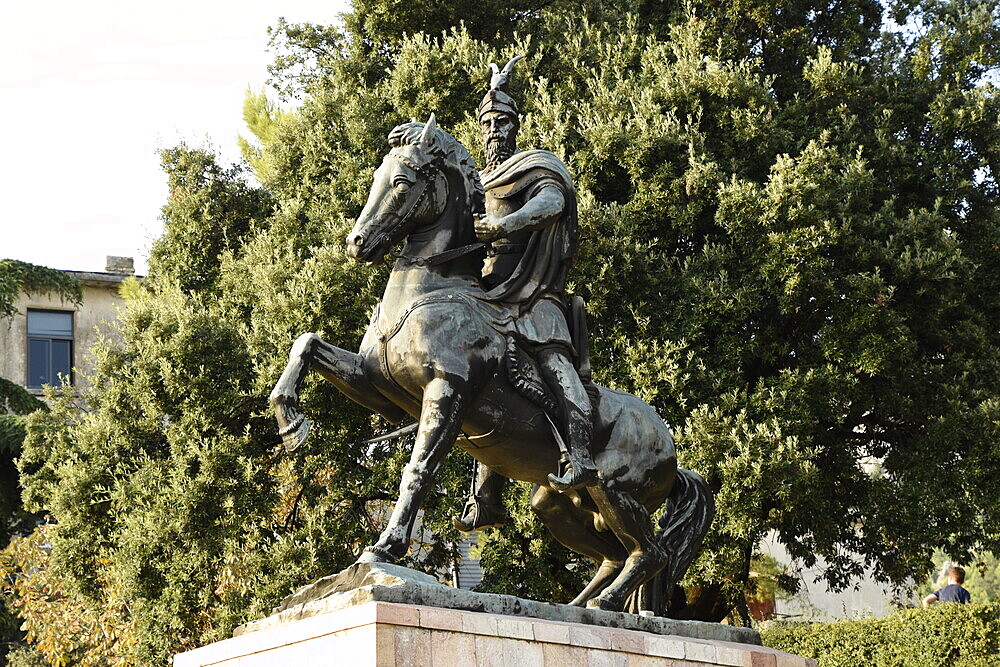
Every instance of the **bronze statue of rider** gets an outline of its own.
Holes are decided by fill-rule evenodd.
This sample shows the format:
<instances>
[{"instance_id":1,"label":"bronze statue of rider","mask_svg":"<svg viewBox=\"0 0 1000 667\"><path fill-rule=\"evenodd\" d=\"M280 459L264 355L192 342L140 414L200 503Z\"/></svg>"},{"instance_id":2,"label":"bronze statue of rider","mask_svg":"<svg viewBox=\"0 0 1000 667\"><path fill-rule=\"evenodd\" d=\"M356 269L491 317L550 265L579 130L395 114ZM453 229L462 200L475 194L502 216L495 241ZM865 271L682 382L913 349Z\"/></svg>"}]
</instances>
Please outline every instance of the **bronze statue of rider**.
<instances>
[{"instance_id":1,"label":"bronze statue of rider","mask_svg":"<svg viewBox=\"0 0 1000 667\"><path fill-rule=\"evenodd\" d=\"M551 152L540 150L519 151L516 142L519 125L519 109L507 89L510 71L521 56L513 58L501 72L494 64L490 88L477 110L485 144L486 165L481 174L485 195L485 214L474 222L479 240L492 244L485 262L482 277L487 299L515 311L518 342L529 350L560 409L553 417L569 452L559 475L549 474L550 485L561 492L595 484L599 478L591 453L592 428L590 399L578 371L581 350L575 350L568 322L570 303L564 291L568 271L577 244L577 212L574 182L560 159ZM454 522L460 530L472 530L502 522L503 513L500 496L507 479L479 464L472 492L462 517Z\"/></svg>"}]
</instances>

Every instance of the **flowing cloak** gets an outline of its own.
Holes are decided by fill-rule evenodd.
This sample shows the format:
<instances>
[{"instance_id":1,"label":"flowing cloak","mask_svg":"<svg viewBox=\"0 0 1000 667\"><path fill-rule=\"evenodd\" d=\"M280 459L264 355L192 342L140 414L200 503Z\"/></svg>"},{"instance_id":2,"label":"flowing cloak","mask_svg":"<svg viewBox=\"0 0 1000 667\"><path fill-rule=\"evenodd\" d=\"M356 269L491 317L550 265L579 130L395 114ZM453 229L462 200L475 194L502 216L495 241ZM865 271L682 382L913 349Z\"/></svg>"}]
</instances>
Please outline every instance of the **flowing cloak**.
<instances>
[{"instance_id":1,"label":"flowing cloak","mask_svg":"<svg viewBox=\"0 0 1000 667\"><path fill-rule=\"evenodd\" d=\"M483 175L483 188L494 196L504 198L514 196L530 188L538 190L548 186L558 186L566 202L563 211L555 221L532 232L523 255L514 271L507 279L487 292L485 300L502 303L510 307L516 305L520 314L527 313L541 296L560 294L564 289L569 265L575 253L578 233L575 190L572 178L559 158L551 152L539 150L517 152L494 170Z\"/></svg>"}]
</instances>

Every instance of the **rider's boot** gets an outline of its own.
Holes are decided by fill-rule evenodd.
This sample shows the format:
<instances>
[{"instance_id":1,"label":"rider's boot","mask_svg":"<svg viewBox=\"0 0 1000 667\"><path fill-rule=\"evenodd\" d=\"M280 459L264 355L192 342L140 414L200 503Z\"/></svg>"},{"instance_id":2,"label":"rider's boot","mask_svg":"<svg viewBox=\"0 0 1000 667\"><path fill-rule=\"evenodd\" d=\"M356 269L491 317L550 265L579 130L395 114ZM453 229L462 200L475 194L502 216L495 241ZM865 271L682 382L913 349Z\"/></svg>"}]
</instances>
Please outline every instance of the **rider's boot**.
<instances>
[{"instance_id":1,"label":"rider's boot","mask_svg":"<svg viewBox=\"0 0 1000 667\"><path fill-rule=\"evenodd\" d=\"M503 490L507 482L507 478L493 471L486 466L476 462L473 488L464 508L462 516L453 518L453 524L459 531L466 532L494 527L507 522L508 517L501 500Z\"/></svg>"},{"instance_id":2,"label":"rider's boot","mask_svg":"<svg viewBox=\"0 0 1000 667\"><path fill-rule=\"evenodd\" d=\"M559 476L549 473L548 479L552 487L559 491L563 491L596 485L599 481L598 471L592 457L591 451L592 433L593 429L590 415L573 405L568 411L568 437L569 461L565 475Z\"/></svg>"}]
</instances>

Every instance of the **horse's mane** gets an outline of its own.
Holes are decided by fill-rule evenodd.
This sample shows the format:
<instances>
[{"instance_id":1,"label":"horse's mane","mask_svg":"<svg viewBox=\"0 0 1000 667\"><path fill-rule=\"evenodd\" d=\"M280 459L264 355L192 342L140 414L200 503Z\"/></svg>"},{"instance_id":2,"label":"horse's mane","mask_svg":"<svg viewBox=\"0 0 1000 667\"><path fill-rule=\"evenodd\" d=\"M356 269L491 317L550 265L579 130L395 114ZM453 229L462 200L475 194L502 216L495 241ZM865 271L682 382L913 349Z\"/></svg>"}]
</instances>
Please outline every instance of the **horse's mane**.
<instances>
[{"instance_id":1,"label":"horse's mane","mask_svg":"<svg viewBox=\"0 0 1000 667\"><path fill-rule=\"evenodd\" d=\"M440 127L436 127L431 152L439 152L444 155L445 167L460 174L465 185L467 195L471 204L473 214L479 215L485 212L485 194L475 162L465 147L456 139ZM411 121L397 126L389 134L387 139L390 147L418 146L426 124L418 121Z\"/></svg>"}]
</instances>

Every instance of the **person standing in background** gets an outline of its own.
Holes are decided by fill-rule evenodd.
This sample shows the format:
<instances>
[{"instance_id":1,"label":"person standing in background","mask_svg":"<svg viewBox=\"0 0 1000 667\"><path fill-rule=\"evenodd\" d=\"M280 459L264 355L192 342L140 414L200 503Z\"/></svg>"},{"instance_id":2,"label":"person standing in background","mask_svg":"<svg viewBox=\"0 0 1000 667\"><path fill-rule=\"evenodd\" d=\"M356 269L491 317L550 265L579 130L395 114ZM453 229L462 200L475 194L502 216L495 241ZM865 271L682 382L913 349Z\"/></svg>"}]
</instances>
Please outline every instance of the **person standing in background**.
<instances>
[{"instance_id":1,"label":"person standing in background","mask_svg":"<svg viewBox=\"0 0 1000 667\"><path fill-rule=\"evenodd\" d=\"M949 584L928 596L922 601L925 608L936 602L954 602L963 604L967 604L971 602L971 598L970 594L962 585L965 580L965 570L961 567L955 566L949 569Z\"/></svg>"}]
</instances>

